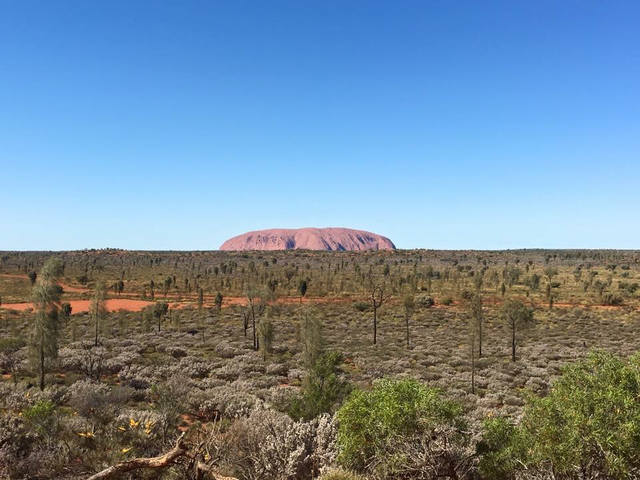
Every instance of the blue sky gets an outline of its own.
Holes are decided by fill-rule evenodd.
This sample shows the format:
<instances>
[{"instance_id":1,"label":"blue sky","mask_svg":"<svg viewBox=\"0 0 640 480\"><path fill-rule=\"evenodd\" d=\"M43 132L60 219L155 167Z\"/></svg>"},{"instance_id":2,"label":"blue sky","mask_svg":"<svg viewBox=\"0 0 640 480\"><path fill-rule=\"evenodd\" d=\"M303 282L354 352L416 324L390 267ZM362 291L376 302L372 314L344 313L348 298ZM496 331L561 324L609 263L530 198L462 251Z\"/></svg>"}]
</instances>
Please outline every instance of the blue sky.
<instances>
[{"instance_id":1,"label":"blue sky","mask_svg":"<svg viewBox=\"0 0 640 480\"><path fill-rule=\"evenodd\" d=\"M139 249L215 249L228 237L250 230L275 227L342 226L370 230L390 237L399 248L640 248L640 3L633 1L303 1L64 1L0 0L0 249L69 249L111 247Z\"/></svg>"}]
</instances>

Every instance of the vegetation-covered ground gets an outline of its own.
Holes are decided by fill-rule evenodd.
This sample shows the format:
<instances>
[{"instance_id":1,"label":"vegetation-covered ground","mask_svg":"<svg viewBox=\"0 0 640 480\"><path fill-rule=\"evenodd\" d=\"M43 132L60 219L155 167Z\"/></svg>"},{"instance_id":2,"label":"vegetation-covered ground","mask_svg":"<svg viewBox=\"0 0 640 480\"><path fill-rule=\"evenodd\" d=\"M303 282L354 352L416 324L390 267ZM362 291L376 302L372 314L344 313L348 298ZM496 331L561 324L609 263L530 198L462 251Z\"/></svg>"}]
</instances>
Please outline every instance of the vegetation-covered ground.
<instances>
[{"instance_id":1,"label":"vegetation-covered ground","mask_svg":"<svg viewBox=\"0 0 640 480\"><path fill-rule=\"evenodd\" d=\"M522 251L488 252L404 251L360 253L338 252L133 252L107 250L74 252L5 252L0 255L0 316L2 382L0 386L0 475L10 478L84 478L127 460L173 452L178 455L161 467L116 472L114 478L203 478L222 475L253 479L310 478L501 478L627 478L636 476L640 467L640 425L634 416L640 385L634 362L625 360L637 350L640 270L640 251ZM43 265L50 258L60 259L59 270L50 282ZM593 389L584 379L593 374Z\"/></svg>"}]
</instances>

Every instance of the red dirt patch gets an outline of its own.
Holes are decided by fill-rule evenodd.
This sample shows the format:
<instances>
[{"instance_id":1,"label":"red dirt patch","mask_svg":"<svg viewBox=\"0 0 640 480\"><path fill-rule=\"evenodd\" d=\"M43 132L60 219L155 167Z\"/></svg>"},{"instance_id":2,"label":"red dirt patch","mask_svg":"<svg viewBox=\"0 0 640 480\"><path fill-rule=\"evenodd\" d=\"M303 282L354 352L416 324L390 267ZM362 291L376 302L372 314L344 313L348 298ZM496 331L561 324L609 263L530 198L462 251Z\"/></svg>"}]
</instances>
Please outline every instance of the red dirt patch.
<instances>
[{"instance_id":1,"label":"red dirt patch","mask_svg":"<svg viewBox=\"0 0 640 480\"><path fill-rule=\"evenodd\" d=\"M108 299L106 302L106 307L109 312L121 310L137 312L154 303L148 301L129 299ZM89 300L70 300L69 302L71 305L73 314L88 312L91 301ZM29 303L14 303L12 304L3 304L1 308L5 309L23 311L34 307Z\"/></svg>"}]
</instances>

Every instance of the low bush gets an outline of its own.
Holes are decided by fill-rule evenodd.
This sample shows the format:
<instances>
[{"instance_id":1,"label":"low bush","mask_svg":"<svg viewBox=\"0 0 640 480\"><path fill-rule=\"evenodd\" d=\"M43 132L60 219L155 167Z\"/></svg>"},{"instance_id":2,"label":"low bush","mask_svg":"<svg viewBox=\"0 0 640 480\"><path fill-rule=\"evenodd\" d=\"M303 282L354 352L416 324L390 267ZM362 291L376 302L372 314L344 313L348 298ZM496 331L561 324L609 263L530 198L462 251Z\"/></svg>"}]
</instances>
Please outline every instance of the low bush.
<instances>
[{"instance_id":1,"label":"low bush","mask_svg":"<svg viewBox=\"0 0 640 480\"><path fill-rule=\"evenodd\" d=\"M348 470L337 468L331 468L322 474L317 480L366 480L364 477Z\"/></svg>"},{"instance_id":2,"label":"low bush","mask_svg":"<svg viewBox=\"0 0 640 480\"><path fill-rule=\"evenodd\" d=\"M241 478L249 478L269 480L293 480L316 477L321 471L333 464L336 456L336 428L331 416L323 415L309 422L300 421L296 422L285 414L266 409L259 408L252 411L249 416L234 423L227 434L230 439L229 449L227 453L229 460L241 472Z\"/></svg>"},{"instance_id":3,"label":"low bush","mask_svg":"<svg viewBox=\"0 0 640 480\"><path fill-rule=\"evenodd\" d=\"M310 420L323 413L333 412L335 408L342 400L349 391L349 384L342 378L340 368L343 358L339 352L330 351L323 354L318 358L305 378L303 391L301 395L293 399L289 412L292 418Z\"/></svg>"},{"instance_id":4,"label":"low bush","mask_svg":"<svg viewBox=\"0 0 640 480\"><path fill-rule=\"evenodd\" d=\"M354 309L355 309L360 312L365 312L371 310L371 306L369 303L365 302L355 302L353 305Z\"/></svg>"},{"instance_id":5,"label":"low bush","mask_svg":"<svg viewBox=\"0 0 640 480\"><path fill-rule=\"evenodd\" d=\"M626 363L609 353L592 353L587 359L567 367L546 397L531 396L528 400L520 426L514 427L505 418L486 421L483 438L478 447L481 454L480 471L488 478L508 478L526 471L528 475L549 476L558 479L589 478L625 479L637 477L640 466L640 404L637 400L640 396L640 355L636 354Z\"/></svg>"},{"instance_id":6,"label":"low bush","mask_svg":"<svg viewBox=\"0 0 640 480\"><path fill-rule=\"evenodd\" d=\"M608 306L618 306L623 304L623 299L619 296L612 293L605 293L602 298L602 304Z\"/></svg>"},{"instance_id":7,"label":"low bush","mask_svg":"<svg viewBox=\"0 0 640 480\"><path fill-rule=\"evenodd\" d=\"M435 303L434 299L429 295L425 294L420 294L415 297L415 305L419 307L427 308L433 306Z\"/></svg>"},{"instance_id":8,"label":"low bush","mask_svg":"<svg viewBox=\"0 0 640 480\"><path fill-rule=\"evenodd\" d=\"M338 425L338 444L340 451L340 462L346 467L383 476L392 476L404 471L407 476L421 475L426 479L428 474L435 475L442 468L457 470L465 462L460 453L468 446L468 437L462 433L466 428L460 405L442 398L438 391L412 379L398 380L384 380L375 383L371 391L355 390L337 413Z\"/></svg>"}]
</instances>

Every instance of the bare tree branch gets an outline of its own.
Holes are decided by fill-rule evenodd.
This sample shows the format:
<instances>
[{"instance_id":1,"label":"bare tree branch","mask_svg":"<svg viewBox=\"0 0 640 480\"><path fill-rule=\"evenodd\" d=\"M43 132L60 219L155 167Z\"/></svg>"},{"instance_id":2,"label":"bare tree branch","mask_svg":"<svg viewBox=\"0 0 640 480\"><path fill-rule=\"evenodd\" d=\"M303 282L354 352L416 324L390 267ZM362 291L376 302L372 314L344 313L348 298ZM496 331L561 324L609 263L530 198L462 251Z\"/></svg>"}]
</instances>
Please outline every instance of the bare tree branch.
<instances>
[{"instance_id":1,"label":"bare tree branch","mask_svg":"<svg viewBox=\"0 0 640 480\"><path fill-rule=\"evenodd\" d=\"M86 480L98 480L116 478L121 478L122 474L133 470L145 468L163 468L173 465L179 458L184 456L189 457L189 447L184 444L184 432L178 439L175 446L165 454L156 457L144 458L135 458L107 468L91 476ZM217 474L212 467L198 460L196 466L198 473L198 478L202 478L202 474L206 473L215 480L238 480L233 477L224 477Z\"/></svg>"}]
</instances>

